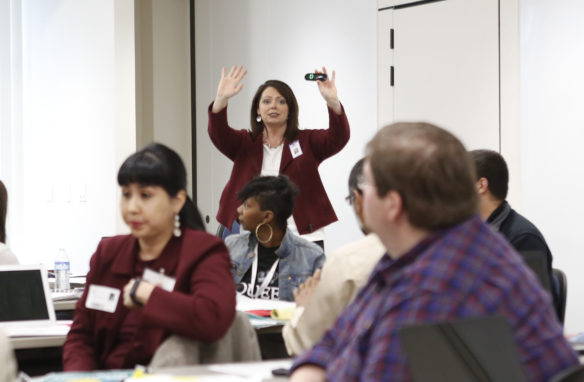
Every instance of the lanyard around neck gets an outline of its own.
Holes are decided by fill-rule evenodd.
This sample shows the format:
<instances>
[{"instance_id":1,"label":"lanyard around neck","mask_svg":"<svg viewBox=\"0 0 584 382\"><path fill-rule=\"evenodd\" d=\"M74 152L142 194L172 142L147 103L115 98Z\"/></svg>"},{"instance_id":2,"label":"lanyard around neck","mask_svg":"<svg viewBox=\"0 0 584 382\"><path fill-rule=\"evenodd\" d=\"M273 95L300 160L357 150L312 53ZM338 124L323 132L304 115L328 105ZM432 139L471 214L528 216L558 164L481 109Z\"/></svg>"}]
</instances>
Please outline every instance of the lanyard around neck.
<instances>
[{"instance_id":1,"label":"lanyard around neck","mask_svg":"<svg viewBox=\"0 0 584 382\"><path fill-rule=\"evenodd\" d=\"M257 298L266 287L267 287L274 275L279 262L279 257L273 264L261 285L258 290L253 296L253 298ZM254 290L257 279L258 259L259 255L258 254L258 244L256 244L254 251L254 258L252 266L251 283L252 291Z\"/></svg>"}]
</instances>

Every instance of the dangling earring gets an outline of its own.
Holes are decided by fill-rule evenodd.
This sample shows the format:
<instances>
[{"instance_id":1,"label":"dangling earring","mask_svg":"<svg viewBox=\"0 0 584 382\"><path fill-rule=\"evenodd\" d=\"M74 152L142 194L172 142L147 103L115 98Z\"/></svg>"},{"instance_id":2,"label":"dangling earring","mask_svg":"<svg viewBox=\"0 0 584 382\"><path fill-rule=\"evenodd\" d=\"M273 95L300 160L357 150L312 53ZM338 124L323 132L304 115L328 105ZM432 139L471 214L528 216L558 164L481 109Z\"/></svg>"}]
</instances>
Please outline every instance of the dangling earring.
<instances>
[{"instance_id":1,"label":"dangling earring","mask_svg":"<svg viewBox=\"0 0 584 382\"><path fill-rule=\"evenodd\" d=\"M266 223L262 223L258 225L255 230L255 234L258 241L263 244L270 242L273 236L273 230L271 226ZM264 226L262 225L266 225L268 226L270 230L270 234L267 240L261 240L258 234L258 232L261 226Z\"/></svg>"},{"instance_id":2,"label":"dangling earring","mask_svg":"<svg viewBox=\"0 0 584 382\"><path fill-rule=\"evenodd\" d=\"M258 114L256 118L256 120L259 124L262 120L261 115Z\"/></svg>"},{"instance_id":3,"label":"dangling earring","mask_svg":"<svg viewBox=\"0 0 584 382\"><path fill-rule=\"evenodd\" d=\"M180 237L182 232L181 233L180 226L180 219L178 214L176 214L174 218L174 224L173 235L176 237Z\"/></svg>"}]
</instances>

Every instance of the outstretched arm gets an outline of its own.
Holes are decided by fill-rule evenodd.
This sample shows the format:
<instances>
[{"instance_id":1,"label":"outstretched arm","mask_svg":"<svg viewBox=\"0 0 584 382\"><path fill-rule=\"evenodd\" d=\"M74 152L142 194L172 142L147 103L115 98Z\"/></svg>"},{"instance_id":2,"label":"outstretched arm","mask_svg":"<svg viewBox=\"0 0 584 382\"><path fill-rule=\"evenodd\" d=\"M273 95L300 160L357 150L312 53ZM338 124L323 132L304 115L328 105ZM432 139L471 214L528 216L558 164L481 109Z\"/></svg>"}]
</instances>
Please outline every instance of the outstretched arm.
<instances>
[{"instance_id":1,"label":"outstretched arm","mask_svg":"<svg viewBox=\"0 0 584 382\"><path fill-rule=\"evenodd\" d=\"M226 75L224 66L222 69L220 81L218 87L216 96L212 108L212 113L218 113L226 107L229 99L240 92L244 85L241 81L248 72L241 66L233 66L227 75Z\"/></svg>"}]
</instances>

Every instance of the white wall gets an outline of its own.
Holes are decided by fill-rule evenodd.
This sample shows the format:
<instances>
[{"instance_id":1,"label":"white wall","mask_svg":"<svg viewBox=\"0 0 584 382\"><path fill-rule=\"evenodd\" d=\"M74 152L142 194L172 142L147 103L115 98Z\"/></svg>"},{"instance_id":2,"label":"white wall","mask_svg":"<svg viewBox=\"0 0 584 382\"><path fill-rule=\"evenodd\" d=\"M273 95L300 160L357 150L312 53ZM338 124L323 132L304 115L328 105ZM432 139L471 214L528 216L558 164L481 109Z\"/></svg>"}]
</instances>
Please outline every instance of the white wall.
<instances>
[{"instance_id":1,"label":"white wall","mask_svg":"<svg viewBox=\"0 0 584 382\"><path fill-rule=\"evenodd\" d=\"M114 0L114 9L115 81L115 145L116 149L115 162L115 168L119 168L125 159L136 150L137 143L136 108L136 74L135 39L134 6L134 0ZM123 220L121 214L117 214L116 233L129 233L129 229ZM117 200L120 201L121 193L117 192ZM116 203L115 208L120 204Z\"/></svg>"},{"instance_id":2,"label":"white wall","mask_svg":"<svg viewBox=\"0 0 584 382\"><path fill-rule=\"evenodd\" d=\"M135 2L136 12L136 64L135 68L136 84L137 147L141 148L153 141L164 143L178 152L185 164L188 176L188 190L191 191L190 182L192 162L191 126L190 29L189 0L141 0Z\"/></svg>"},{"instance_id":3,"label":"white wall","mask_svg":"<svg viewBox=\"0 0 584 382\"><path fill-rule=\"evenodd\" d=\"M2 109L0 124L0 177L7 185L9 193L8 242L22 263L42 262L51 267L57 248L65 247L71 259L73 273L84 274L88 269L88 261L101 237L128 231L119 214L119 188L116 181L117 170L124 159L136 149L137 135L142 132L141 126L136 126L136 97L135 0L24 0L20 1L0 0L0 74ZM189 169L191 161L189 14L188 0L156 1L149 2L149 27L150 55L147 60L151 70L145 75L141 73L139 84L148 83L155 106L140 110L149 113L149 141L156 140L168 144L180 153Z\"/></svg>"},{"instance_id":4,"label":"white wall","mask_svg":"<svg viewBox=\"0 0 584 382\"><path fill-rule=\"evenodd\" d=\"M118 211L116 200L115 161L116 155L114 88L114 1L93 0L80 2L75 0L23 0L22 5L22 122L15 150L21 152L9 166L18 170L10 186L9 242L22 264L43 262L51 268L57 248L64 247L70 255L73 273L84 273L88 268L88 260L101 236L115 234L115 218ZM21 101L17 95L15 101Z\"/></svg>"},{"instance_id":5,"label":"white wall","mask_svg":"<svg viewBox=\"0 0 584 382\"><path fill-rule=\"evenodd\" d=\"M22 140L21 118L22 112L22 56L21 47L22 43L21 22L21 8L19 3L8 0L0 0L0 178L7 188L13 187L20 181L22 150L18 143ZM9 197L9 212L15 204L12 197ZM10 243L10 225L8 225L8 235L7 239Z\"/></svg>"},{"instance_id":6,"label":"white wall","mask_svg":"<svg viewBox=\"0 0 584 382\"><path fill-rule=\"evenodd\" d=\"M216 150L207 136L207 107L214 97L222 66L243 65L249 70L243 91L230 102L228 112L230 124L236 128L245 129L249 127L249 109L253 95L258 86L266 80L274 78L287 82L294 90L299 103L301 128L328 128L328 116L325 103L314 84L304 80L304 74L322 66L336 70L339 96L345 108L351 127L351 140L340 153L324 162L320 168L321 177L339 220L326 228L326 252L361 236L353 212L343 199L348 193L346 184L349 172L355 162L363 156L365 144L377 131L376 24L376 0L355 0L340 2L333 0L311 1L307 0L291 1L257 0L249 1L197 0L195 4L196 16L196 52L198 183L199 206L203 215L210 215L209 231L217 229L215 217L221 193L231 171L231 162Z\"/></svg>"},{"instance_id":7,"label":"white wall","mask_svg":"<svg viewBox=\"0 0 584 382\"><path fill-rule=\"evenodd\" d=\"M584 298L584 279L581 275L584 268L584 250L581 246L584 228L582 196L584 192L584 182L580 173L584 157L582 146L584 139L584 114L582 110L584 103L584 51L581 46L584 39L584 25L581 20L584 13L584 2L577 0L550 1L544 0L523 0L521 4L521 105L522 161L523 213L538 226L546 238L554 257L554 266L567 272L568 290L566 332L584 332L584 306L580 303Z\"/></svg>"}]
</instances>

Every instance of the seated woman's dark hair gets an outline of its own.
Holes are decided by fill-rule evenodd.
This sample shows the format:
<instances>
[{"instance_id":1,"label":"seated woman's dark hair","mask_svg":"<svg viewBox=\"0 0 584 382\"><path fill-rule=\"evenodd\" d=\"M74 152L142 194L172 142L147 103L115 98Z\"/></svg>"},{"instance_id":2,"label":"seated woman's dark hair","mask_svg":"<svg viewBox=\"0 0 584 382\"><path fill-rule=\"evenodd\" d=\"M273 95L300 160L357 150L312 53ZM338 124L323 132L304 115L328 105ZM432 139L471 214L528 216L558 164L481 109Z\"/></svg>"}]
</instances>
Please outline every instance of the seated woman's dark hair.
<instances>
[{"instance_id":1,"label":"seated woman's dark hair","mask_svg":"<svg viewBox=\"0 0 584 382\"><path fill-rule=\"evenodd\" d=\"M124 161L118 173L118 184L121 186L126 186L132 183L136 183L145 186L159 186L165 189L168 194L172 197L176 196L180 190L186 190L186 169L180 157L176 152L164 145L157 143L152 143L141 150L133 154ZM183 225L189 228L205 231L205 227L198 209L187 194L186 201L179 214L180 220Z\"/></svg>"},{"instance_id":2,"label":"seated woman's dark hair","mask_svg":"<svg viewBox=\"0 0 584 382\"><path fill-rule=\"evenodd\" d=\"M294 200L298 192L297 188L289 179L286 175L281 175L277 176L262 176L254 178L244 186L237 196L242 202L251 197L254 197L263 211L269 210L274 213L274 220L279 229L285 230L287 226L287 220L292 214L294 206Z\"/></svg>"}]
</instances>

